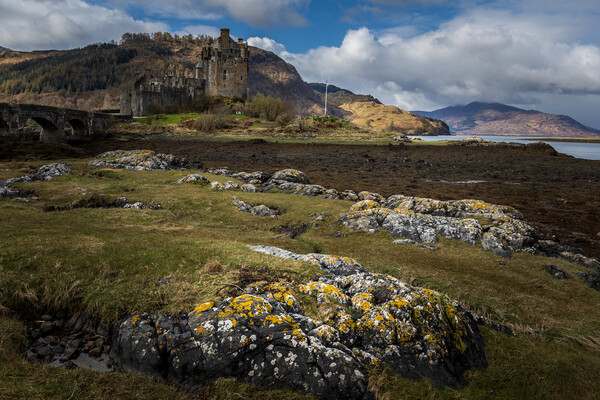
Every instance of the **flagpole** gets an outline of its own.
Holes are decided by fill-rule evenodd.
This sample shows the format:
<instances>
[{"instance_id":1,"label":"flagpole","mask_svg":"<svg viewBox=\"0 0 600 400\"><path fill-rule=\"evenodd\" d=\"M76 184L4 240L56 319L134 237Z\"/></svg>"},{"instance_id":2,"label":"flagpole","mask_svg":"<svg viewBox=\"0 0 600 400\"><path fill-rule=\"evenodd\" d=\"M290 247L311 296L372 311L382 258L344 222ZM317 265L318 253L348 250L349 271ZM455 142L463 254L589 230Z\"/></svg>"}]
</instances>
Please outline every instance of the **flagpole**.
<instances>
[{"instance_id":1,"label":"flagpole","mask_svg":"<svg viewBox=\"0 0 600 400\"><path fill-rule=\"evenodd\" d=\"M324 116L327 116L327 102L328 98L327 100L328 94L328 82L326 79L326 84L325 101L325 107Z\"/></svg>"}]
</instances>

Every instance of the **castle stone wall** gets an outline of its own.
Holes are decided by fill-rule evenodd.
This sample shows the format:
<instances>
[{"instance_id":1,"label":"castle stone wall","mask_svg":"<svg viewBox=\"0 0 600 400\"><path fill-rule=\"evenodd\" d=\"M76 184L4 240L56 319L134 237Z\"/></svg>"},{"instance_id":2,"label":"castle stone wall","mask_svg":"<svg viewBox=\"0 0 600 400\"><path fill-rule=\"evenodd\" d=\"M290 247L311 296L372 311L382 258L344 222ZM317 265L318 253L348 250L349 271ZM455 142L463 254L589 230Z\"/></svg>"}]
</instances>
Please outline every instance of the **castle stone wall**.
<instances>
[{"instance_id":1,"label":"castle stone wall","mask_svg":"<svg viewBox=\"0 0 600 400\"><path fill-rule=\"evenodd\" d=\"M192 104L197 97L201 95L231 97L243 97L247 95L248 62L249 58L248 44L241 39L237 41L232 40L229 34L229 29L222 29L220 38L211 40L202 50L202 55L194 71L195 78L188 78L180 76L167 76L163 78L152 78L145 76L136 81L134 91L125 91L121 93L120 106L121 114L137 116L148 115L150 105L155 102L162 105L168 111L176 107L180 107Z\"/></svg>"}]
</instances>

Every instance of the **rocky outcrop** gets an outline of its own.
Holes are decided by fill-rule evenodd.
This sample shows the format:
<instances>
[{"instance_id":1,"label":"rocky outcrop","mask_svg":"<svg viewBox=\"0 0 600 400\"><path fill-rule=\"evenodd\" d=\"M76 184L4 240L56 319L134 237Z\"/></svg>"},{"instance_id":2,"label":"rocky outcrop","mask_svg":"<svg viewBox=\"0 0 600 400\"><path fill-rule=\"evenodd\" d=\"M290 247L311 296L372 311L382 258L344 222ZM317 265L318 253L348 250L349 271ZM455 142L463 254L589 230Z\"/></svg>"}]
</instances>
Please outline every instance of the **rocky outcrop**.
<instances>
[{"instance_id":1,"label":"rocky outcrop","mask_svg":"<svg viewBox=\"0 0 600 400\"><path fill-rule=\"evenodd\" d=\"M202 163L192 161L169 154L156 153L150 150L133 150L129 151L119 150L102 153L89 163L89 167L94 168L109 168L124 169L140 171L144 170L149 171L177 169L202 169Z\"/></svg>"},{"instance_id":2,"label":"rocky outcrop","mask_svg":"<svg viewBox=\"0 0 600 400\"><path fill-rule=\"evenodd\" d=\"M64 164L60 163L51 163L37 168L34 172L29 175L0 181L0 197L26 201L37 200L37 197L33 196L22 197L22 194L17 190L9 187L14 183L37 181L50 181L55 177L67 174L73 174L72 170Z\"/></svg>"},{"instance_id":3,"label":"rocky outcrop","mask_svg":"<svg viewBox=\"0 0 600 400\"><path fill-rule=\"evenodd\" d=\"M556 279L568 279L568 277L566 273L562 269L557 266L553 265L545 265L545 270Z\"/></svg>"},{"instance_id":4,"label":"rocky outcrop","mask_svg":"<svg viewBox=\"0 0 600 400\"><path fill-rule=\"evenodd\" d=\"M474 246L480 241L484 249L504 257L510 257L512 251L520 251L526 246L535 244L537 232L534 227L525 222L521 214L511 207L499 206L476 200L442 201L425 198L419 198L396 195L383 200L365 200L357 203L351 207L349 212L341 215L338 221L352 231L361 231L376 232L382 229L388 232L394 237L402 237L418 243L437 243L439 236L464 242ZM472 217L490 219L490 224L483 227L478 220Z\"/></svg>"},{"instance_id":5,"label":"rocky outcrop","mask_svg":"<svg viewBox=\"0 0 600 400\"><path fill-rule=\"evenodd\" d=\"M388 366L407 378L416 379L429 378L442 385L460 386L465 383L462 371L471 368L483 368L487 366L482 338L474 319L457 304L440 293L410 286L388 275L368 273L354 259L316 254L301 255L268 246L255 246L253 250L292 260L303 260L320 266L327 275L306 284L277 283L247 288L241 296L202 304L189 312L178 316L135 314L117 324L111 355L126 370L146 373L159 379L191 385L221 376L233 376L252 383L273 387L285 387L315 394L321 398L336 399L361 399L371 397L367 389L367 371L370 366ZM317 305L316 315L300 300L311 296Z\"/></svg>"},{"instance_id":6,"label":"rocky outcrop","mask_svg":"<svg viewBox=\"0 0 600 400\"><path fill-rule=\"evenodd\" d=\"M207 178L200 174L190 174L178 180L177 183L180 184L187 182L192 182L209 183L209 181Z\"/></svg>"},{"instance_id":7,"label":"rocky outcrop","mask_svg":"<svg viewBox=\"0 0 600 400\"><path fill-rule=\"evenodd\" d=\"M237 197L234 197L233 203L237 208L239 212L247 212L257 216L271 217L274 218L280 216L280 211L272 209L264 205L253 206L242 201L237 199Z\"/></svg>"}]
</instances>

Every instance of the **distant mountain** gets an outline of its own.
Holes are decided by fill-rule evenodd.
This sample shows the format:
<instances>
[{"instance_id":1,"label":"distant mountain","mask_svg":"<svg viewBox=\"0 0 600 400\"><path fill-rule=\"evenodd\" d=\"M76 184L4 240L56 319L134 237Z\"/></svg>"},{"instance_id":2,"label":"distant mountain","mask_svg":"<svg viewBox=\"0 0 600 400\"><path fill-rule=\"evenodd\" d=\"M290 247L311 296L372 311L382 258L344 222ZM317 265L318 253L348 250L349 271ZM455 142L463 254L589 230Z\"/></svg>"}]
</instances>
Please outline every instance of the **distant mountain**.
<instances>
[{"instance_id":1,"label":"distant mountain","mask_svg":"<svg viewBox=\"0 0 600 400\"><path fill-rule=\"evenodd\" d=\"M458 134L483 136L488 135L527 136L580 136L578 137L600 135L600 130L594 129L581 124L570 117L563 115L548 114L533 110L525 110L498 103L474 102L464 106L453 106L430 112L420 111L413 111L416 115L443 120L450 126L452 132Z\"/></svg>"},{"instance_id":2,"label":"distant mountain","mask_svg":"<svg viewBox=\"0 0 600 400\"><path fill-rule=\"evenodd\" d=\"M0 46L0 52L6 51L10 51L10 49Z\"/></svg>"}]
</instances>

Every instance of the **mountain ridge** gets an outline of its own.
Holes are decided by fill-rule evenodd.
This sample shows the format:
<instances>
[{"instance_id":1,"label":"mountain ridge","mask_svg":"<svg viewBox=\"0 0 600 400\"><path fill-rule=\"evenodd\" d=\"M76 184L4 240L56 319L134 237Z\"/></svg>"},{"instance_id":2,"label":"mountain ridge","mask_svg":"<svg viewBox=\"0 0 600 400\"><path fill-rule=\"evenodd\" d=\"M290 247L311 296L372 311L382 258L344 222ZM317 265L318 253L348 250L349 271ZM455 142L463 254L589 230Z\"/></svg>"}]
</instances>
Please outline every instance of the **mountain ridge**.
<instances>
[{"instance_id":1,"label":"mountain ridge","mask_svg":"<svg viewBox=\"0 0 600 400\"><path fill-rule=\"evenodd\" d=\"M550 114L535 110L526 110L500 103L473 102L466 105L451 106L429 112L425 111L412 111L414 114L444 120L454 133L469 135L485 136L489 135L510 136L550 136L563 137L574 136L579 137L600 135L600 130L585 126L567 115Z\"/></svg>"}]
</instances>

